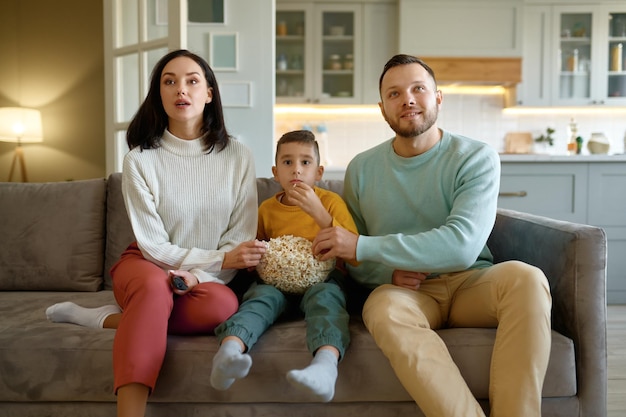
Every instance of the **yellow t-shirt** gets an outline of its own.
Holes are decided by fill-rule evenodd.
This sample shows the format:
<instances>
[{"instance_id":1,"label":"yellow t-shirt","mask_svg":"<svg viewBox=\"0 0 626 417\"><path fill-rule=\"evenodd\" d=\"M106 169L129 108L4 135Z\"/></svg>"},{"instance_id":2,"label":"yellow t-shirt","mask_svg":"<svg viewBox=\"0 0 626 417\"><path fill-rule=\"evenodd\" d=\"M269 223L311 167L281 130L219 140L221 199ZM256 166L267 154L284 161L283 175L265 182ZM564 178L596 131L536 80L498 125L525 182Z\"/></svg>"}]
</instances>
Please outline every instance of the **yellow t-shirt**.
<instances>
[{"instance_id":1,"label":"yellow t-shirt","mask_svg":"<svg viewBox=\"0 0 626 417\"><path fill-rule=\"evenodd\" d=\"M297 206L290 206L283 204L279 201L280 197L285 192L280 192L260 204L258 215L259 219L257 233L257 239L262 240L288 235L303 237L311 241L315 238L320 229L314 219ZM340 226L352 232L357 233L356 226L343 199L337 194L331 191L314 186L314 191L333 219L332 226Z\"/></svg>"}]
</instances>

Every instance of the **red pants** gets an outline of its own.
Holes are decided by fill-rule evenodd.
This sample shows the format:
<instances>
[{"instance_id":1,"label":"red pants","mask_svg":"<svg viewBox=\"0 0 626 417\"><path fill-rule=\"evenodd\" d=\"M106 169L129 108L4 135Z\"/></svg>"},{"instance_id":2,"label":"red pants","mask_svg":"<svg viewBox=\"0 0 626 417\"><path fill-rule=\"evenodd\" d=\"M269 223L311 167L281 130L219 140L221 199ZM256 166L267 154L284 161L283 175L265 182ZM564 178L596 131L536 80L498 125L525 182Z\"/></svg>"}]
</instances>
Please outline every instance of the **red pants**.
<instances>
[{"instance_id":1,"label":"red pants","mask_svg":"<svg viewBox=\"0 0 626 417\"><path fill-rule=\"evenodd\" d=\"M217 283L201 283L183 296L174 296L170 285L170 281L166 271L144 258L136 243L132 243L122 255L120 260L112 267L113 289L116 300L123 312L114 340L113 351L114 383L115 392L122 386L132 383L140 383L149 387L152 393L165 355L168 334L212 334L215 327L235 313L238 307L237 297L231 289L225 285Z\"/></svg>"}]
</instances>

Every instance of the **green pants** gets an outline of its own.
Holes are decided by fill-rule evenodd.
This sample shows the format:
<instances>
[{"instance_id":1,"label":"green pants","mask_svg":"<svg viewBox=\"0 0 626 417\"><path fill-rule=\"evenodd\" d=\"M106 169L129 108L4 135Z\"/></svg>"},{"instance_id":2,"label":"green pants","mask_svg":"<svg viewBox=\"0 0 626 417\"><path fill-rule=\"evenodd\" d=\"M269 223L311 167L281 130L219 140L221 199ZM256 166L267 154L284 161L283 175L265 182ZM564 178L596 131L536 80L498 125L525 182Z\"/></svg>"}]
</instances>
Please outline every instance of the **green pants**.
<instances>
[{"instance_id":1,"label":"green pants","mask_svg":"<svg viewBox=\"0 0 626 417\"><path fill-rule=\"evenodd\" d=\"M244 295L242 303L236 313L214 330L220 342L227 336L235 336L241 339L250 350L265 331L289 308L291 303L299 303L299 308L304 314L306 325L307 347L313 355L321 346L330 345L337 348L342 359L350 341L349 326L349 315L346 310L346 298L341 286L343 282L343 276L339 270L333 270L326 281L315 285L310 288L301 296L286 295L271 285L256 283L252 285Z\"/></svg>"}]
</instances>

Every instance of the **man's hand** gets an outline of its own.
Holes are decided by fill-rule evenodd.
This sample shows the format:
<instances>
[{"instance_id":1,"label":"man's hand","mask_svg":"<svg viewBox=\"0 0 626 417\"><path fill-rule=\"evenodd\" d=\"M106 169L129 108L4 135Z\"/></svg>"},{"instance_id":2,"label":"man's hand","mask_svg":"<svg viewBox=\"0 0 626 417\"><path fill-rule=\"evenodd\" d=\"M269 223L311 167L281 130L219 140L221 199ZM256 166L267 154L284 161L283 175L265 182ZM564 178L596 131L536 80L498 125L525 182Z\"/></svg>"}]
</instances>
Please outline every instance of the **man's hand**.
<instances>
[{"instance_id":1,"label":"man's hand","mask_svg":"<svg viewBox=\"0 0 626 417\"><path fill-rule=\"evenodd\" d=\"M258 264L262 256L266 252L267 248L266 243L258 240L243 242L233 249L225 254L222 269L242 269L256 267Z\"/></svg>"},{"instance_id":2,"label":"man's hand","mask_svg":"<svg viewBox=\"0 0 626 417\"><path fill-rule=\"evenodd\" d=\"M356 248L359 235L353 233L343 228L337 226L323 229L319 232L313 241L312 246L313 255L320 260L324 261L335 257L343 259L347 261L356 261Z\"/></svg>"},{"instance_id":3,"label":"man's hand","mask_svg":"<svg viewBox=\"0 0 626 417\"><path fill-rule=\"evenodd\" d=\"M408 271L398 270L394 270L392 277L392 283L395 285L412 290L418 290L421 284L426 278L426 274L419 272Z\"/></svg>"}]
</instances>

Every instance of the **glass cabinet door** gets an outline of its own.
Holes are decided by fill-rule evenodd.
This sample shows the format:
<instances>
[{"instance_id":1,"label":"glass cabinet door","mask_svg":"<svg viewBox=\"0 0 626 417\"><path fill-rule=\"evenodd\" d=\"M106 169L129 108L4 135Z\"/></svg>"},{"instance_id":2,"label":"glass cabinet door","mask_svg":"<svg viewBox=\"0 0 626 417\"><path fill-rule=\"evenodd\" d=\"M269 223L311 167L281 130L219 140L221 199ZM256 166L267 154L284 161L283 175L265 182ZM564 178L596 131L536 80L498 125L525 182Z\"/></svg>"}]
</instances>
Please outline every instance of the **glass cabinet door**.
<instances>
[{"instance_id":1,"label":"glass cabinet door","mask_svg":"<svg viewBox=\"0 0 626 417\"><path fill-rule=\"evenodd\" d=\"M322 25L323 31L321 48L322 58L319 63L324 66L320 70L321 76L321 99L338 98L351 98L355 97L354 70L355 16L353 12L335 11L322 11Z\"/></svg>"},{"instance_id":2,"label":"glass cabinet door","mask_svg":"<svg viewBox=\"0 0 626 417\"><path fill-rule=\"evenodd\" d=\"M610 12L608 15L608 46L608 57L607 68L608 72L607 91L608 100L619 99L626 99L626 61L624 53L624 49L626 49L626 9L621 12Z\"/></svg>"},{"instance_id":3,"label":"glass cabinet door","mask_svg":"<svg viewBox=\"0 0 626 417\"><path fill-rule=\"evenodd\" d=\"M310 22L311 18L309 11L305 8L299 9L277 10L276 16L276 99L281 102L305 102L311 98L313 92L309 81L311 69L311 44L312 30Z\"/></svg>"},{"instance_id":4,"label":"glass cabinet door","mask_svg":"<svg viewBox=\"0 0 626 417\"><path fill-rule=\"evenodd\" d=\"M361 16L362 6L358 4L341 4L289 3L277 2L276 19L276 103L351 104L360 103L362 94L359 88L361 81L361 69L359 63L361 58L360 39Z\"/></svg>"},{"instance_id":5,"label":"glass cabinet door","mask_svg":"<svg viewBox=\"0 0 626 417\"><path fill-rule=\"evenodd\" d=\"M558 64L559 70L558 99L568 101L580 101L588 102L591 97L592 60L592 38L593 30L591 13L568 12L559 14L559 26L560 31Z\"/></svg>"}]
</instances>

